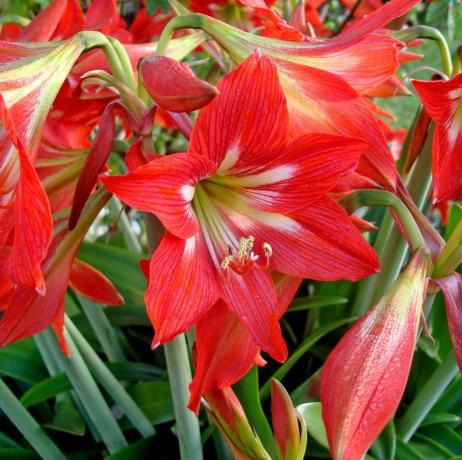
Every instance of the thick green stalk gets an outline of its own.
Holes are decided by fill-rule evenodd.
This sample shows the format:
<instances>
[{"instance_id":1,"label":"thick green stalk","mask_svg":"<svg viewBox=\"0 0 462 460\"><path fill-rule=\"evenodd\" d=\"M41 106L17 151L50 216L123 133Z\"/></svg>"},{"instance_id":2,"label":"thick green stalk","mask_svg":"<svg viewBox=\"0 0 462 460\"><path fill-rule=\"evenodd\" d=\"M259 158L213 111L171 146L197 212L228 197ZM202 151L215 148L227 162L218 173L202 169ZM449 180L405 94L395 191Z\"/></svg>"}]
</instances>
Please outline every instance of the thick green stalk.
<instances>
[{"instance_id":1,"label":"thick green stalk","mask_svg":"<svg viewBox=\"0 0 462 460\"><path fill-rule=\"evenodd\" d=\"M108 36L107 37L119 59L119 62L123 70L124 74L124 80L122 80L132 91L136 93L137 89L137 85L133 71L130 59L125 49L121 43L117 39Z\"/></svg>"},{"instance_id":2,"label":"thick green stalk","mask_svg":"<svg viewBox=\"0 0 462 460\"><path fill-rule=\"evenodd\" d=\"M189 399L189 384L191 383L192 377L187 346L184 334L182 334L164 345L164 349L166 360L177 428L181 458L183 460L202 460L202 449L199 423L197 417L186 407ZM149 253L154 252L163 231L160 222L154 215L146 213L145 216Z\"/></svg>"},{"instance_id":3,"label":"thick green stalk","mask_svg":"<svg viewBox=\"0 0 462 460\"><path fill-rule=\"evenodd\" d=\"M397 424L397 434L405 442L409 441L426 416L431 410L447 387L459 371L453 352L451 351L429 379L420 391Z\"/></svg>"},{"instance_id":4,"label":"thick green stalk","mask_svg":"<svg viewBox=\"0 0 462 460\"><path fill-rule=\"evenodd\" d=\"M462 261L462 221L461 219L451 234L447 242L435 264L434 273L434 277L443 277L448 275L453 272Z\"/></svg>"},{"instance_id":5,"label":"thick green stalk","mask_svg":"<svg viewBox=\"0 0 462 460\"><path fill-rule=\"evenodd\" d=\"M0 407L9 419L23 435L24 437L44 460L65 460L66 456L61 451L24 407L0 377Z\"/></svg>"},{"instance_id":6,"label":"thick green stalk","mask_svg":"<svg viewBox=\"0 0 462 460\"><path fill-rule=\"evenodd\" d=\"M117 337L113 328L106 316L103 309L100 305L89 300L78 294L77 297L81 306L95 333L103 349L109 360L113 362L118 361L125 361L126 359L124 352L117 339Z\"/></svg>"},{"instance_id":7,"label":"thick green stalk","mask_svg":"<svg viewBox=\"0 0 462 460\"><path fill-rule=\"evenodd\" d=\"M104 398L91 375L71 337L64 331L66 341L69 347L71 354L70 358L66 358L63 354L59 346L52 330L48 329L40 333L44 338L56 361L62 370L65 372L84 407L110 453L114 453L126 447L128 444L122 432Z\"/></svg>"},{"instance_id":8,"label":"thick green stalk","mask_svg":"<svg viewBox=\"0 0 462 460\"><path fill-rule=\"evenodd\" d=\"M135 428L140 432L143 437L153 436L156 432L146 416L119 382L110 371L88 343L84 337L68 317L65 317L65 324L92 373L99 382L118 405L132 423Z\"/></svg>"}]
</instances>

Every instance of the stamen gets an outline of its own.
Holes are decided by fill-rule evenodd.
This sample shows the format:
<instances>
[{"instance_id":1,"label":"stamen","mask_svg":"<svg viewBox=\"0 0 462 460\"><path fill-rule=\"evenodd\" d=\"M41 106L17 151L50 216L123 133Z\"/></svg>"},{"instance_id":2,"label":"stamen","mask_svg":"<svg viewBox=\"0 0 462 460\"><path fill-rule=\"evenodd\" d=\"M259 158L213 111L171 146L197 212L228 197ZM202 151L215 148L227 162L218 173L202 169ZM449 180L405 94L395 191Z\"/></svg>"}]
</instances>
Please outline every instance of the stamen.
<instances>
[{"instance_id":1,"label":"stamen","mask_svg":"<svg viewBox=\"0 0 462 460\"><path fill-rule=\"evenodd\" d=\"M251 251L253 247L254 242L254 238L251 234L249 237L245 238L246 237L241 237L239 243L239 252L238 254L239 262L244 262L248 259L251 254Z\"/></svg>"},{"instance_id":2,"label":"stamen","mask_svg":"<svg viewBox=\"0 0 462 460\"><path fill-rule=\"evenodd\" d=\"M256 264L257 268L264 270L268 270L270 263L270 256L271 258L273 252L272 248L270 244L266 242L262 243L262 247L265 257L265 262L263 265L259 264Z\"/></svg>"},{"instance_id":3,"label":"stamen","mask_svg":"<svg viewBox=\"0 0 462 460\"><path fill-rule=\"evenodd\" d=\"M227 271L229 267L233 260L233 256L232 255L228 255L222 260L221 264L221 268L223 271Z\"/></svg>"}]
</instances>

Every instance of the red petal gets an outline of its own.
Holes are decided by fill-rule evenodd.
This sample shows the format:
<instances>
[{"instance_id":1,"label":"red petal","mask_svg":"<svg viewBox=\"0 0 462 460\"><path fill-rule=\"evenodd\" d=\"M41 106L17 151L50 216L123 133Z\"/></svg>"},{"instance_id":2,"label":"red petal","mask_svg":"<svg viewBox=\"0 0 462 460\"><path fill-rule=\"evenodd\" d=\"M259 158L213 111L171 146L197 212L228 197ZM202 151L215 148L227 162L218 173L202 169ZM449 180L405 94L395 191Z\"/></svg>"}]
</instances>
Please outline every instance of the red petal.
<instances>
[{"instance_id":1,"label":"red petal","mask_svg":"<svg viewBox=\"0 0 462 460\"><path fill-rule=\"evenodd\" d=\"M73 203L71 213L69 220L69 229L73 229L76 225L87 200L98 181L98 174L102 171L111 152L114 139L115 131L114 119L115 111L119 105L119 101L115 101L108 104L102 116L96 137L89 152L77 184L75 189Z\"/></svg>"},{"instance_id":2,"label":"red petal","mask_svg":"<svg viewBox=\"0 0 462 460\"><path fill-rule=\"evenodd\" d=\"M93 0L90 5L87 11L84 29L87 30L96 30L105 33L110 33L119 25L119 16L117 6L115 0Z\"/></svg>"},{"instance_id":3,"label":"red petal","mask_svg":"<svg viewBox=\"0 0 462 460\"><path fill-rule=\"evenodd\" d=\"M393 415L399 403L405 388L410 369L422 306L425 295L427 259L421 253L417 253L395 283L371 310L365 315L348 331L330 354L322 370L321 387L322 414L325 425L331 453L334 460L360 460Z\"/></svg>"},{"instance_id":4,"label":"red petal","mask_svg":"<svg viewBox=\"0 0 462 460\"><path fill-rule=\"evenodd\" d=\"M245 375L255 363L260 349L255 342L248 328L241 323L236 315L229 310L224 302L220 301L212 309L208 311L196 325L196 369L194 378L190 386L191 395L188 407L197 413L202 394L233 385Z\"/></svg>"},{"instance_id":5,"label":"red petal","mask_svg":"<svg viewBox=\"0 0 462 460\"><path fill-rule=\"evenodd\" d=\"M155 330L154 347L173 339L177 335L191 328L194 323L217 301L218 293L215 278L215 272L204 244L199 235L184 240L167 233L160 242L159 246L151 258L149 284L145 297L148 313Z\"/></svg>"},{"instance_id":6,"label":"red petal","mask_svg":"<svg viewBox=\"0 0 462 460\"><path fill-rule=\"evenodd\" d=\"M276 68L269 58L254 53L240 65L221 79L217 86L221 93L201 111L194 126L189 149L193 152L200 153L215 162L222 172L226 171L241 172L250 171L254 165L258 166L270 161L272 152L285 145L288 136L287 127L288 118L285 99L280 85Z\"/></svg>"},{"instance_id":7,"label":"red petal","mask_svg":"<svg viewBox=\"0 0 462 460\"><path fill-rule=\"evenodd\" d=\"M433 140L432 171L433 175L434 201L440 201L446 199L458 199L462 192L462 113L460 108L462 99L462 73L447 81L412 81L427 112L437 125Z\"/></svg>"},{"instance_id":8,"label":"red petal","mask_svg":"<svg viewBox=\"0 0 462 460\"><path fill-rule=\"evenodd\" d=\"M98 303L117 306L123 304L124 300L111 281L103 274L91 266L75 258L71 271L69 280L71 287L93 301Z\"/></svg>"},{"instance_id":9,"label":"red petal","mask_svg":"<svg viewBox=\"0 0 462 460\"><path fill-rule=\"evenodd\" d=\"M454 273L447 277L433 280L442 290L445 298L448 326L452 343L459 369L462 369L462 337L461 333L462 327L462 275L458 273Z\"/></svg>"},{"instance_id":10,"label":"red petal","mask_svg":"<svg viewBox=\"0 0 462 460\"><path fill-rule=\"evenodd\" d=\"M212 85L207 82L197 78L188 65L167 57L159 56L155 56L142 60L139 66L139 71L143 84L153 100L166 110L174 112L187 112L196 110L206 105L218 94L218 90Z\"/></svg>"},{"instance_id":11,"label":"red petal","mask_svg":"<svg viewBox=\"0 0 462 460\"><path fill-rule=\"evenodd\" d=\"M180 153L160 158L149 163L124 176L100 177L106 188L113 193L124 202L137 209L155 214L169 231L180 238L187 238L196 233L199 227L197 218L192 208L191 203L194 193L194 188L198 181L210 175L214 172L213 164L200 155Z\"/></svg>"},{"instance_id":12,"label":"red petal","mask_svg":"<svg viewBox=\"0 0 462 460\"><path fill-rule=\"evenodd\" d=\"M241 193L249 205L258 209L284 213L304 207L309 203L317 200L334 188L340 177L352 171L356 167L360 157L366 146L363 141L330 135L309 134L300 137L288 145L284 153L268 165L262 172L249 176L233 177L233 185L242 187Z\"/></svg>"},{"instance_id":13,"label":"red petal","mask_svg":"<svg viewBox=\"0 0 462 460\"><path fill-rule=\"evenodd\" d=\"M276 360L281 362L287 359L287 348L281 333L278 321L279 309L278 301L272 279L268 272L252 267L242 276L229 269L229 279L224 279L221 283L223 298L229 307L250 330L256 343Z\"/></svg>"}]
</instances>

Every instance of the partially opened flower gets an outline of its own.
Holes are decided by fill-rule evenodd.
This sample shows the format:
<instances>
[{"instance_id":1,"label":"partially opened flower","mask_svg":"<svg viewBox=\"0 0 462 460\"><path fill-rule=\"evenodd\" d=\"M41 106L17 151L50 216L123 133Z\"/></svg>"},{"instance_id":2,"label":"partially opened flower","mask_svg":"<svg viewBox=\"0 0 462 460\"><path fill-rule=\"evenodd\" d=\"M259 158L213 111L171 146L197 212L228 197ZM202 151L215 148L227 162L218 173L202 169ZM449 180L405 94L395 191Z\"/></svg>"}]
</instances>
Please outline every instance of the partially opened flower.
<instances>
[{"instance_id":1,"label":"partially opened flower","mask_svg":"<svg viewBox=\"0 0 462 460\"><path fill-rule=\"evenodd\" d=\"M426 288L427 265L429 258L421 248L414 256L395 282L380 300L348 331L330 354L322 370L321 389L322 416L326 428L330 451L334 460L357 460L361 459L397 409L408 379Z\"/></svg>"},{"instance_id":2,"label":"partially opened flower","mask_svg":"<svg viewBox=\"0 0 462 460\"><path fill-rule=\"evenodd\" d=\"M433 139L432 153L433 194L434 201L438 202L449 199L459 199L462 195L462 73L447 81L416 81L412 82L428 114L436 124L436 128Z\"/></svg>"},{"instance_id":3,"label":"partially opened flower","mask_svg":"<svg viewBox=\"0 0 462 460\"><path fill-rule=\"evenodd\" d=\"M257 345L278 360L285 360L287 352L278 322L279 308L276 293L269 269L294 276L325 280L346 279L357 280L377 271L377 256L353 225L345 211L327 195L341 176L354 169L364 148L364 142L337 136L309 134L289 142L289 123L285 99L274 64L268 58L256 53L218 83L220 94L202 110L193 129L188 153L173 154L153 161L124 176L100 178L107 188L132 207L156 214L168 231L150 261L150 284L145 296L148 312L156 332L154 345L164 343L192 326L221 298L250 331Z\"/></svg>"}]
</instances>

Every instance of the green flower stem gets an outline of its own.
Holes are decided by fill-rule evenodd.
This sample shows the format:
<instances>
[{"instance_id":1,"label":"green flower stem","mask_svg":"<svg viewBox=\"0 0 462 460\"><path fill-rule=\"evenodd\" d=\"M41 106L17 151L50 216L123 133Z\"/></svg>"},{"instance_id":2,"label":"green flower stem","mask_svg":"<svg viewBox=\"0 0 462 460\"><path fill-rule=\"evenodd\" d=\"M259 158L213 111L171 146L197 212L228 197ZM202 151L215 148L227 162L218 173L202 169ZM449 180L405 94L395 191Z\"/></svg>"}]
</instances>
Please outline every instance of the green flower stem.
<instances>
[{"instance_id":1,"label":"green flower stem","mask_svg":"<svg viewBox=\"0 0 462 460\"><path fill-rule=\"evenodd\" d=\"M40 333L44 338L56 361L69 378L75 391L98 432L110 453L114 453L126 447L128 444L122 432L104 398L97 386L82 358L71 336L64 330L65 338L71 353L71 358L66 358L63 354L51 329L48 329Z\"/></svg>"},{"instance_id":2,"label":"green flower stem","mask_svg":"<svg viewBox=\"0 0 462 460\"><path fill-rule=\"evenodd\" d=\"M66 456L61 451L24 407L0 377L0 407L9 419L23 435L41 457L46 460L66 460Z\"/></svg>"},{"instance_id":3,"label":"green flower stem","mask_svg":"<svg viewBox=\"0 0 462 460\"><path fill-rule=\"evenodd\" d=\"M189 28L197 28L201 29L203 24L203 19L201 15L195 14L186 14L184 15L175 17L169 22L163 30L158 43L156 50L156 55L161 56L165 55L168 45L175 31L180 29Z\"/></svg>"},{"instance_id":4,"label":"green flower stem","mask_svg":"<svg viewBox=\"0 0 462 460\"><path fill-rule=\"evenodd\" d=\"M250 372L233 386L237 396L244 409L250 425L256 432L265 449L271 456L271 458L277 458L275 455L276 449L273 434L270 426L262 408L259 393L258 370L255 365Z\"/></svg>"},{"instance_id":5,"label":"green flower stem","mask_svg":"<svg viewBox=\"0 0 462 460\"><path fill-rule=\"evenodd\" d=\"M121 81L123 81L132 91L136 93L137 89L137 83L135 79L131 62L126 50L120 42L114 38L109 36L107 37L119 59L120 64L124 72L125 79Z\"/></svg>"},{"instance_id":6,"label":"green flower stem","mask_svg":"<svg viewBox=\"0 0 462 460\"><path fill-rule=\"evenodd\" d=\"M39 352L47 370L50 375L53 376L60 372L60 368L54 359L43 336L39 334L33 335L34 342Z\"/></svg>"},{"instance_id":7,"label":"green flower stem","mask_svg":"<svg viewBox=\"0 0 462 460\"><path fill-rule=\"evenodd\" d=\"M403 441L408 442L437 401L459 371L453 352L451 351L429 379L420 391L397 424L397 434Z\"/></svg>"},{"instance_id":8,"label":"green flower stem","mask_svg":"<svg viewBox=\"0 0 462 460\"><path fill-rule=\"evenodd\" d=\"M443 70L447 76L451 76L453 72L451 54L448 45L442 33L438 29L423 25L418 25L401 31L399 31L393 34L394 37L405 42L409 42L417 38L428 39L436 41L437 45L438 45L441 57Z\"/></svg>"},{"instance_id":9,"label":"green flower stem","mask_svg":"<svg viewBox=\"0 0 462 460\"><path fill-rule=\"evenodd\" d=\"M189 388L192 378L187 346L184 333L174 339L163 346L165 354L172 397L179 441L180 452L182 460L202 460L202 448L199 423L197 417L186 407L189 399ZM154 252L163 232L160 221L152 214L146 213L145 218L149 253Z\"/></svg>"},{"instance_id":10,"label":"green flower stem","mask_svg":"<svg viewBox=\"0 0 462 460\"><path fill-rule=\"evenodd\" d=\"M387 206L392 207L405 231L414 250L421 246L425 245L425 241L419 229L410 212L398 197L393 193L382 190L360 190L350 195L343 201L347 206L351 205L355 207L368 206Z\"/></svg>"},{"instance_id":11,"label":"green flower stem","mask_svg":"<svg viewBox=\"0 0 462 460\"><path fill-rule=\"evenodd\" d=\"M110 371L88 343L84 337L67 316L65 319L65 325L95 378L96 378L122 410L133 425L140 433L144 437L153 436L156 432L146 416L119 382Z\"/></svg>"},{"instance_id":12,"label":"green flower stem","mask_svg":"<svg viewBox=\"0 0 462 460\"><path fill-rule=\"evenodd\" d=\"M394 220L388 212L384 218L380 227L375 246L381 262L381 273L370 277L360 282L353 307L352 314L359 316L365 313L377 298L389 287L400 271L405 259L407 253L406 248L406 242L399 231L394 224ZM408 190L417 207L421 210L426 202L431 185L431 154L433 126L431 123L426 140L421 152L416 161L408 181Z\"/></svg>"},{"instance_id":13,"label":"green flower stem","mask_svg":"<svg viewBox=\"0 0 462 460\"><path fill-rule=\"evenodd\" d=\"M113 76L125 85L127 81L125 77L125 71L119 56L112 44L105 36L105 42L100 46L108 62L112 72Z\"/></svg>"},{"instance_id":14,"label":"green flower stem","mask_svg":"<svg viewBox=\"0 0 462 460\"><path fill-rule=\"evenodd\" d=\"M119 222L126 243L128 248L132 251L136 253L142 253L143 251L142 247L137 237L133 231L130 221L124 209L122 209L122 205L120 201L119 201L114 195L108 204L109 209L115 214L118 215L120 214L120 218Z\"/></svg>"},{"instance_id":15,"label":"green flower stem","mask_svg":"<svg viewBox=\"0 0 462 460\"><path fill-rule=\"evenodd\" d=\"M111 362L120 361L118 362L126 361L126 357L117 339L117 337L113 328L106 316L103 309L100 305L89 300L78 294L77 297L81 306L95 333L106 355Z\"/></svg>"},{"instance_id":16,"label":"green flower stem","mask_svg":"<svg viewBox=\"0 0 462 460\"><path fill-rule=\"evenodd\" d=\"M439 257L436 262L433 275L437 278L446 276L452 273L462 261L462 221L461 219L451 234Z\"/></svg>"}]
</instances>

